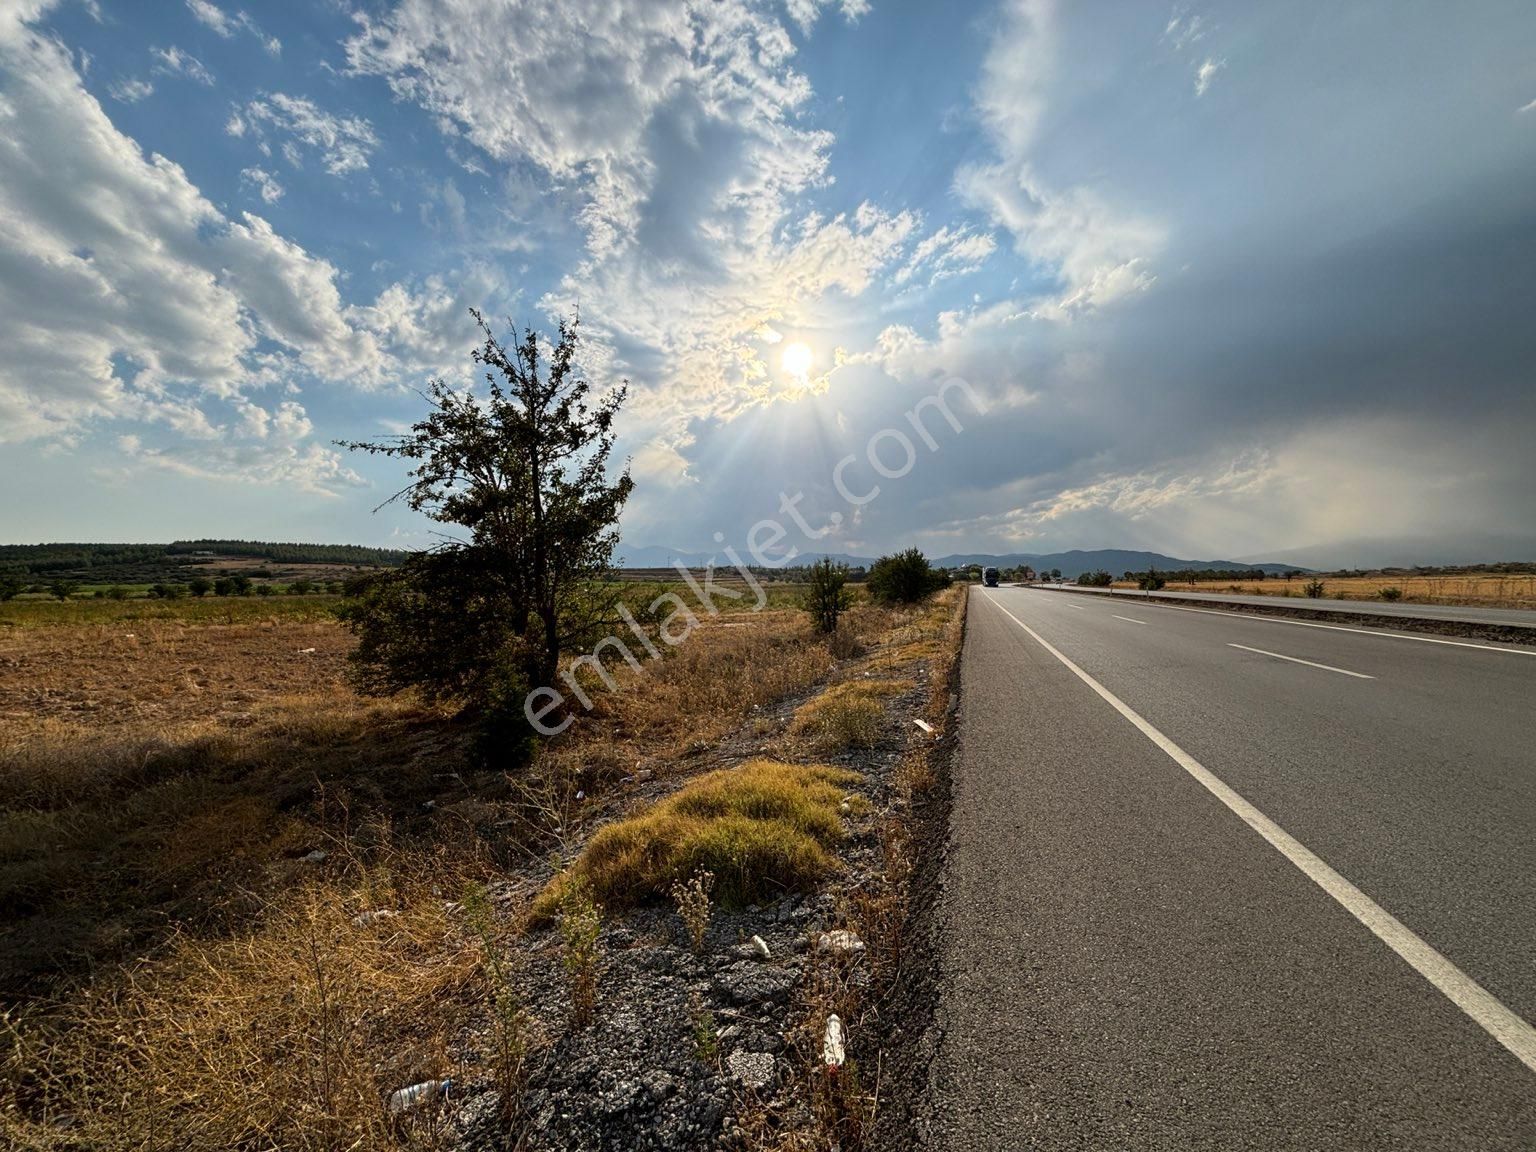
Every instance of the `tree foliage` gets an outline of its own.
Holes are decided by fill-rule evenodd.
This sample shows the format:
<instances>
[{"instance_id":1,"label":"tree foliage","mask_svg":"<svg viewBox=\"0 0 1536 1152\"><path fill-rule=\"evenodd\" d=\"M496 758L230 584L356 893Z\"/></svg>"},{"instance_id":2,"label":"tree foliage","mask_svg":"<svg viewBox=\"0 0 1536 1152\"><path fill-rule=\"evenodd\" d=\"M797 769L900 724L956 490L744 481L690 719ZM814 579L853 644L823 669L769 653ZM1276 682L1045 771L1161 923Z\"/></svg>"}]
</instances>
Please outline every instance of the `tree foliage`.
<instances>
[{"instance_id":1,"label":"tree foliage","mask_svg":"<svg viewBox=\"0 0 1536 1152\"><path fill-rule=\"evenodd\" d=\"M485 339L472 357L485 370L486 396L455 390L442 380L431 380L424 395L431 409L407 434L380 441L345 442L344 447L409 461L411 482L392 498L437 521L468 532L432 551L411 554L398 569L364 580L345 616L360 642L353 659L361 685L379 693L415 687L432 699L458 701L487 718L519 716L526 691L553 682L561 653L589 644L612 619L612 597L601 590L617 541L617 518L633 487L627 467L612 481L607 477L616 416L626 396L626 383L598 398L574 365L579 346L578 323L561 321L552 347L529 328L514 345L502 345L479 312L473 313Z\"/></svg>"},{"instance_id":2,"label":"tree foliage","mask_svg":"<svg viewBox=\"0 0 1536 1152\"><path fill-rule=\"evenodd\" d=\"M828 634L835 632L841 615L851 604L851 594L845 586L848 578L848 567L823 557L807 569L808 587L802 604L812 618L817 631Z\"/></svg>"},{"instance_id":3,"label":"tree foliage","mask_svg":"<svg viewBox=\"0 0 1536 1152\"><path fill-rule=\"evenodd\" d=\"M871 566L866 583L874 600L885 603L917 603L949 583L947 572L933 568L920 550L914 547L895 554L881 557Z\"/></svg>"}]
</instances>

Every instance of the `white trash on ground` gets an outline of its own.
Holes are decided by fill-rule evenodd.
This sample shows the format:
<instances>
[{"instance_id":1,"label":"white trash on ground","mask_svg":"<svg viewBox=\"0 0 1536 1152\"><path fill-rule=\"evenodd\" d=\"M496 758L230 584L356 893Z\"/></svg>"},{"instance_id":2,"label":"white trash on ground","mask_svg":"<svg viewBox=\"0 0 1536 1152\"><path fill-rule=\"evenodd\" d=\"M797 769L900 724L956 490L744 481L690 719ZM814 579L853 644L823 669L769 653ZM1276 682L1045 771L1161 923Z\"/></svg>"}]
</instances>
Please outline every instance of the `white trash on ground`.
<instances>
[{"instance_id":1,"label":"white trash on ground","mask_svg":"<svg viewBox=\"0 0 1536 1152\"><path fill-rule=\"evenodd\" d=\"M832 1013L828 1018L824 1037L823 1058L825 1065L830 1069L840 1068L844 1064L846 1038L840 1017Z\"/></svg>"},{"instance_id":2,"label":"white trash on ground","mask_svg":"<svg viewBox=\"0 0 1536 1152\"><path fill-rule=\"evenodd\" d=\"M452 1079L426 1081L397 1090L390 1095L387 1106L390 1115L398 1115L423 1105L435 1103L448 1098L452 1084Z\"/></svg>"},{"instance_id":3,"label":"white trash on ground","mask_svg":"<svg viewBox=\"0 0 1536 1152\"><path fill-rule=\"evenodd\" d=\"M755 953L761 958L765 960L769 959L771 954L769 946L763 938L758 935L754 935L751 939L750 943Z\"/></svg>"},{"instance_id":4,"label":"white trash on ground","mask_svg":"<svg viewBox=\"0 0 1536 1152\"><path fill-rule=\"evenodd\" d=\"M847 956L865 951L865 944L857 934L849 930L837 929L820 934L817 945L819 951L832 953L839 956Z\"/></svg>"}]
</instances>

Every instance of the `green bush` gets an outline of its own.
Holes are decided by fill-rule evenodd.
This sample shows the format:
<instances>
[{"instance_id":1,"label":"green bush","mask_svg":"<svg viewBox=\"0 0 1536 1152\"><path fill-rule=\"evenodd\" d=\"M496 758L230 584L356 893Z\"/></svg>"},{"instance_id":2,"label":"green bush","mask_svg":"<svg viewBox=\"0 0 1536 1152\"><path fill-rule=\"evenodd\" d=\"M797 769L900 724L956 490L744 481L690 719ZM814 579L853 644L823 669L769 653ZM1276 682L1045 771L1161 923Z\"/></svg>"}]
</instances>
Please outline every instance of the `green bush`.
<instances>
[{"instance_id":1,"label":"green bush","mask_svg":"<svg viewBox=\"0 0 1536 1152\"><path fill-rule=\"evenodd\" d=\"M1109 571L1099 570L1094 572L1085 572L1079 575L1076 582L1079 586L1092 587L1110 587L1114 581Z\"/></svg>"},{"instance_id":2,"label":"green bush","mask_svg":"<svg viewBox=\"0 0 1536 1152\"><path fill-rule=\"evenodd\" d=\"M1396 586L1382 587L1378 592L1379 599L1389 602L1395 602L1401 599L1403 595L1403 589Z\"/></svg>"},{"instance_id":3,"label":"green bush","mask_svg":"<svg viewBox=\"0 0 1536 1152\"><path fill-rule=\"evenodd\" d=\"M948 573L932 568L927 559L919 549L911 548L902 552L877 559L870 570L866 582L873 600L884 603L917 603L949 583Z\"/></svg>"},{"instance_id":4,"label":"green bush","mask_svg":"<svg viewBox=\"0 0 1536 1152\"><path fill-rule=\"evenodd\" d=\"M1323 598L1325 587L1324 582L1319 579L1314 579L1303 586L1303 591L1308 598Z\"/></svg>"},{"instance_id":5,"label":"green bush","mask_svg":"<svg viewBox=\"0 0 1536 1152\"><path fill-rule=\"evenodd\" d=\"M832 633L836 631L840 615L851 604L851 594L845 587L848 574L847 567L825 558L811 566L803 606L812 617L816 629L823 633Z\"/></svg>"}]
</instances>

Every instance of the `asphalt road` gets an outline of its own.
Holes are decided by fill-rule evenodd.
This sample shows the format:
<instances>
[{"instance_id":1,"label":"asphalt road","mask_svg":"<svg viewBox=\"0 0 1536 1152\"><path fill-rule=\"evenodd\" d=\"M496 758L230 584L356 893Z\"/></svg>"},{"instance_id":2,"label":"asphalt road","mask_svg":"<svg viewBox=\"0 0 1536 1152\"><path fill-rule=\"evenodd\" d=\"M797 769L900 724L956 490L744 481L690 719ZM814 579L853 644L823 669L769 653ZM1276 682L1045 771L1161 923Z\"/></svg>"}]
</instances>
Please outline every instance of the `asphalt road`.
<instances>
[{"instance_id":1,"label":"asphalt road","mask_svg":"<svg viewBox=\"0 0 1536 1152\"><path fill-rule=\"evenodd\" d=\"M973 591L962 669L960 741L954 766L951 834L943 867L936 1051L920 1133L926 1148L1536 1149L1536 971L1536 649L1392 634L1013 588Z\"/></svg>"},{"instance_id":2,"label":"asphalt road","mask_svg":"<svg viewBox=\"0 0 1536 1152\"><path fill-rule=\"evenodd\" d=\"M1300 596L1298 587L1296 597L1250 595L1231 593L1197 593L1162 590L1155 594L1162 598L1227 605L1254 605L1272 608L1281 607L1298 612L1338 613L1380 618L1380 622L1389 623L1392 618L1412 618L1451 622L1467 622L1505 627L1531 629L1536 640L1536 611L1468 606L1354 601L1327 598L1311 599ZM1076 595L1089 594L1144 599L1145 594L1132 589L1087 588L1074 585L1037 585L1038 588Z\"/></svg>"}]
</instances>

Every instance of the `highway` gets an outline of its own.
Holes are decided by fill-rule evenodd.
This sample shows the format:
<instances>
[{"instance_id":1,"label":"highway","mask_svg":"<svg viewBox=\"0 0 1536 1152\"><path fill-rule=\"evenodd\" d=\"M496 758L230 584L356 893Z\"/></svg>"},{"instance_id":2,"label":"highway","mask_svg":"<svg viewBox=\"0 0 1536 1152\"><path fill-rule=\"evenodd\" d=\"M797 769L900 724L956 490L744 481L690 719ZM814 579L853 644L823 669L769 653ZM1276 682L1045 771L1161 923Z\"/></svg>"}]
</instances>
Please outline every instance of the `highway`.
<instances>
[{"instance_id":1,"label":"highway","mask_svg":"<svg viewBox=\"0 0 1536 1152\"><path fill-rule=\"evenodd\" d=\"M1017 588L972 590L962 670L959 742L953 766L951 830L942 870L935 1048L919 1134L924 1148L1536 1149L1536 653L1536 648L1385 632Z\"/></svg>"},{"instance_id":2,"label":"highway","mask_svg":"<svg viewBox=\"0 0 1536 1152\"><path fill-rule=\"evenodd\" d=\"M1376 619L1367 622L1390 625L1392 618L1472 623L1512 629L1529 629L1536 644L1536 610L1493 608L1475 606L1353 601L1329 598L1312 599L1297 595L1288 597L1215 592L1207 593L1162 590L1154 594L1157 598L1229 606L1253 606L1272 610L1281 608L1299 613L1337 613ZM1093 588L1065 584L1033 586L1038 588L1075 595L1103 595L1145 600L1147 594L1133 589Z\"/></svg>"}]
</instances>

